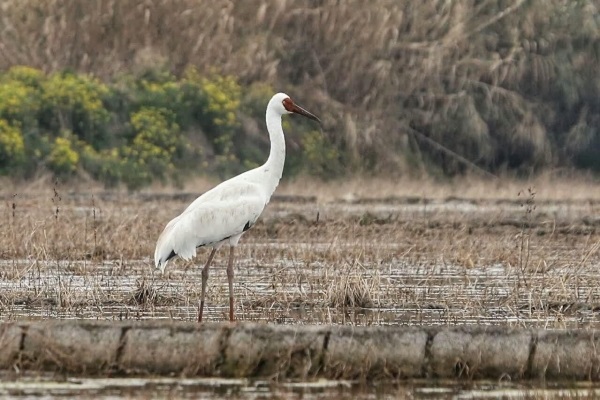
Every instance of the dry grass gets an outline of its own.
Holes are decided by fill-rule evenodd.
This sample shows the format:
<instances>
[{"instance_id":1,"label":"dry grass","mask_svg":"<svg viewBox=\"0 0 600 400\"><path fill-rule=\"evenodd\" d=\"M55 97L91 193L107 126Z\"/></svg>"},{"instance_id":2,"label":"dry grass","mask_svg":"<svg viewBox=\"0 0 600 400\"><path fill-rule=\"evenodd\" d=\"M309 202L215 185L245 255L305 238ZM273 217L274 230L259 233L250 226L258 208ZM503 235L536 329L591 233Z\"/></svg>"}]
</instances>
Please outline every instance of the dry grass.
<instances>
[{"instance_id":1,"label":"dry grass","mask_svg":"<svg viewBox=\"0 0 600 400\"><path fill-rule=\"evenodd\" d=\"M580 163L590 168L587 159L598 155L588 148L593 146L598 114L592 100L598 96L595 71L598 61L598 5L593 1L566 2L562 0L550 0L543 8L530 1L379 1L364 4L355 0L306 2L250 0L246 1L149 0L142 3L130 0L63 1L5 0L0 8L0 70L19 64L35 66L48 71L72 70L86 72L108 79L120 74L161 67L178 74L191 64L203 72L215 69L239 77L243 84L265 82L295 94L320 112L332 141L346 150L346 162L357 170L371 170L364 160L387 172L426 171L431 161L446 172L462 171L465 167L422 141L418 131L481 166L500 169L523 166L534 169L544 165L570 165L571 158L581 157Z\"/></svg>"},{"instance_id":2,"label":"dry grass","mask_svg":"<svg viewBox=\"0 0 600 400\"><path fill-rule=\"evenodd\" d=\"M516 182L458 182L439 187L430 182L405 182L394 189L392 182L350 181L347 187L311 182L286 183L277 194L290 196L314 192L316 201L284 201L273 199L261 221L244 238L238 252L236 283L238 317L298 324L313 322L371 324L394 323L498 323L545 326L595 326L600 305L600 277L594 267L600 264L600 190L584 181L554 181L553 191L542 185L533 197ZM163 277L154 272L152 257L155 240L166 222L186 206L194 195L161 192L132 194L95 190L72 192L64 186L45 186L41 183L27 188L11 187L3 191L0 283L0 319L29 317L90 318L145 318L168 317L194 320L200 292L200 267L207 253L201 250L195 262L175 261ZM226 257L220 252L211 276L208 293L209 319L225 319L227 294L224 266ZM205 187L209 182L195 182L185 189ZM410 188L421 188L416 198L410 197Z\"/></svg>"},{"instance_id":3,"label":"dry grass","mask_svg":"<svg viewBox=\"0 0 600 400\"><path fill-rule=\"evenodd\" d=\"M471 176L440 180L426 176L417 179L408 177L391 180L382 176L366 177L352 177L348 179L325 182L311 178L303 177L282 183L277 193L284 195L315 196L320 202L326 202L339 200L354 201L369 199L417 198L440 200L456 198L476 201L483 200L521 201L518 195L529 187L535 187L537 200L542 202L551 201L598 201L600 197L600 186L597 178L584 176L576 174L563 176L547 172L528 179L495 178ZM207 183L203 180L198 187L202 187Z\"/></svg>"}]
</instances>

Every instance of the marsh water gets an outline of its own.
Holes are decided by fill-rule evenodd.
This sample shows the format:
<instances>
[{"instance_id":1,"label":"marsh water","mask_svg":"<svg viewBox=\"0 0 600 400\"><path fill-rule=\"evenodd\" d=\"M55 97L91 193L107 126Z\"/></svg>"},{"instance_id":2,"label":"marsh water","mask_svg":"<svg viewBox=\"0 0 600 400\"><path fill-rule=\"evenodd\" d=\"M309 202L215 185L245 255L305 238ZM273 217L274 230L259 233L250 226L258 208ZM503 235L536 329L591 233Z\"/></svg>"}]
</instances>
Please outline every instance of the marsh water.
<instances>
[{"instance_id":1,"label":"marsh water","mask_svg":"<svg viewBox=\"0 0 600 400\"><path fill-rule=\"evenodd\" d=\"M596 216L600 206L596 203L538 204L535 217L531 217L520 204L491 202L477 203L454 200L436 203L361 202L320 206L312 204L273 204L265 217L265 222L238 247L235 283L237 319L282 324L413 325L448 325L483 324L549 328L597 328L600 324L600 258ZM201 249L195 262L173 261L164 275L154 270L151 259L118 257L20 258L0 260L0 319L4 321L24 319L157 319L196 320L200 291L200 268L207 251ZM389 398L596 398L600 389L586 383L519 385L506 382L408 382L375 386L346 381L282 382L213 379L141 378L86 378L18 375L0 377L1 397L42 398L122 398L180 397L197 398ZM207 320L224 320L227 316L226 252L222 251L211 269L205 314ZM71 209L74 214L90 212L78 206Z\"/></svg>"},{"instance_id":2,"label":"marsh water","mask_svg":"<svg viewBox=\"0 0 600 400\"><path fill-rule=\"evenodd\" d=\"M256 264L250 259L240 259L236 279L236 314L239 319L289 324L420 325L490 324L563 328L582 328L597 327L600 322L600 276L594 268L580 268L575 275L569 268L556 267L545 271L525 271L500 264L483 267L463 267L450 264L417 265L397 260L384 264L345 265L337 272L316 263L309 264L295 260L279 260L274 264ZM47 318L108 319L160 319L195 320L198 311L200 268L191 266L183 269L175 267L164 276L155 273L149 261L129 261L125 266L114 261L90 263L81 261L56 261L43 265L26 259L0 263L4 272L0 277L0 318L6 320ZM209 320L224 320L228 309L225 269L216 267L211 272L206 315Z\"/></svg>"},{"instance_id":3,"label":"marsh water","mask_svg":"<svg viewBox=\"0 0 600 400\"><path fill-rule=\"evenodd\" d=\"M238 399L301 399L305 400L338 399L494 399L593 399L600 396L600 386L596 387L588 383L554 383L518 384L507 382L483 381L458 383L454 381L411 381L399 383L366 384L357 382L321 380L310 382L288 382L280 383L268 381L239 379L194 378L190 379L162 377L150 378L57 378L53 376L36 376L10 380L4 379L0 381L0 397L5 398L34 399L46 398L61 399L78 398L111 399L129 398L134 399L165 398L213 399L217 398Z\"/></svg>"}]
</instances>

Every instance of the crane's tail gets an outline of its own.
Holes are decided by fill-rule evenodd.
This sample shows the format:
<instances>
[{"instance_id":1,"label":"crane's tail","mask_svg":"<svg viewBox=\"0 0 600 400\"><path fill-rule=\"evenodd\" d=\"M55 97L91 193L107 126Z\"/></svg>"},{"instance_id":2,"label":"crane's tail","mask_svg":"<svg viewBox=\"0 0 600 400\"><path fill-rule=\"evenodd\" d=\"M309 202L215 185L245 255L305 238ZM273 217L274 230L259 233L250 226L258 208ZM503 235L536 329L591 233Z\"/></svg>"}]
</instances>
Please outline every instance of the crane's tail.
<instances>
[{"instance_id":1,"label":"crane's tail","mask_svg":"<svg viewBox=\"0 0 600 400\"><path fill-rule=\"evenodd\" d=\"M155 267L161 271L161 273L165 273L164 272L169 260L177 255L173 247L171 237L173 228L179 219L179 216L169 222L159 237L157 241L154 256L155 263Z\"/></svg>"},{"instance_id":2,"label":"crane's tail","mask_svg":"<svg viewBox=\"0 0 600 400\"><path fill-rule=\"evenodd\" d=\"M171 241L165 239L165 233L163 232L159 238L157 242L154 257L155 263L155 267L161 271L161 273L165 273L164 272L169 260L177 255L169 242Z\"/></svg>"},{"instance_id":3,"label":"crane's tail","mask_svg":"<svg viewBox=\"0 0 600 400\"><path fill-rule=\"evenodd\" d=\"M161 254L160 250L157 246L157 248L155 252L155 267L161 271L163 274L170 258L174 257L175 255L174 251L173 251L165 256L165 255Z\"/></svg>"},{"instance_id":4,"label":"crane's tail","mask_svg":"<svg viewBox=\"0 0 600 400\"><path fill-rule=\"evenodd\" d=\"M179 256L187 261L196 255L196 247L193 235L192 237L181 239L181 235L178 235L178 227L177 222L181 216L178 216L167 224L157 241L154 257L155 261L155 267L163 273L169 260L175 256Z\"/></svg>"}]
</instances>

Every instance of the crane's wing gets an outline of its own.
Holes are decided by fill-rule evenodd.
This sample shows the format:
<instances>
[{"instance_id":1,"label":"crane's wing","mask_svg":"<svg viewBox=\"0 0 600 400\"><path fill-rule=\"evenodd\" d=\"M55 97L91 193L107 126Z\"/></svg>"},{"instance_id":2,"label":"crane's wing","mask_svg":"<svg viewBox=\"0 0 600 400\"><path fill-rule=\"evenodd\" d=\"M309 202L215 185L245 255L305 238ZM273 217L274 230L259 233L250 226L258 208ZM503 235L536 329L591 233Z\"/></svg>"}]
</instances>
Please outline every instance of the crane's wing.
<instances>
[{"instance_id":1,"label":"crane's wing","mask_svg":"<svg viewBox=\"0 0 600 400\"><path fill-rule=\"evenodd\" d=\"M249 183L239 182L234 186L225 186L216 191L211 191L200 197L195 201L180 215L169 222L160 236L158 240L155 252L155 266L164 270L167 261L176 255L188 260L195 256L197 247L213 244L237 235L241 234L255 223L265 207L266 202L263 194L257 186Z\"/></svg>"}]
</instances>

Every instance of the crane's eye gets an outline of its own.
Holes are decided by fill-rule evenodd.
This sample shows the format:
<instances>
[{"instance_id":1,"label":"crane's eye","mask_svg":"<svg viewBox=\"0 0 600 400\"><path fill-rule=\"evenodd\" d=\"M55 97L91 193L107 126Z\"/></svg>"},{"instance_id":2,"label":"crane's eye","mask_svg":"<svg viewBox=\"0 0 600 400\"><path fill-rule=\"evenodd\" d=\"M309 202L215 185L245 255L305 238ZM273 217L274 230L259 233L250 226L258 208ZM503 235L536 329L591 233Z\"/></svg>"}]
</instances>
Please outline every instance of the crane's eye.
<instances>
[{"instance_id":1,"label":"crane's eye","mask_svg":"<svg viewBox=\"0 0 600 400\"><path fill-rule=\"evenodd\" d=\"M283 100L282 103L285 109L289 112L293 112L294 104L292 100L288 97Z\"/></svg>"}]
</instances>

